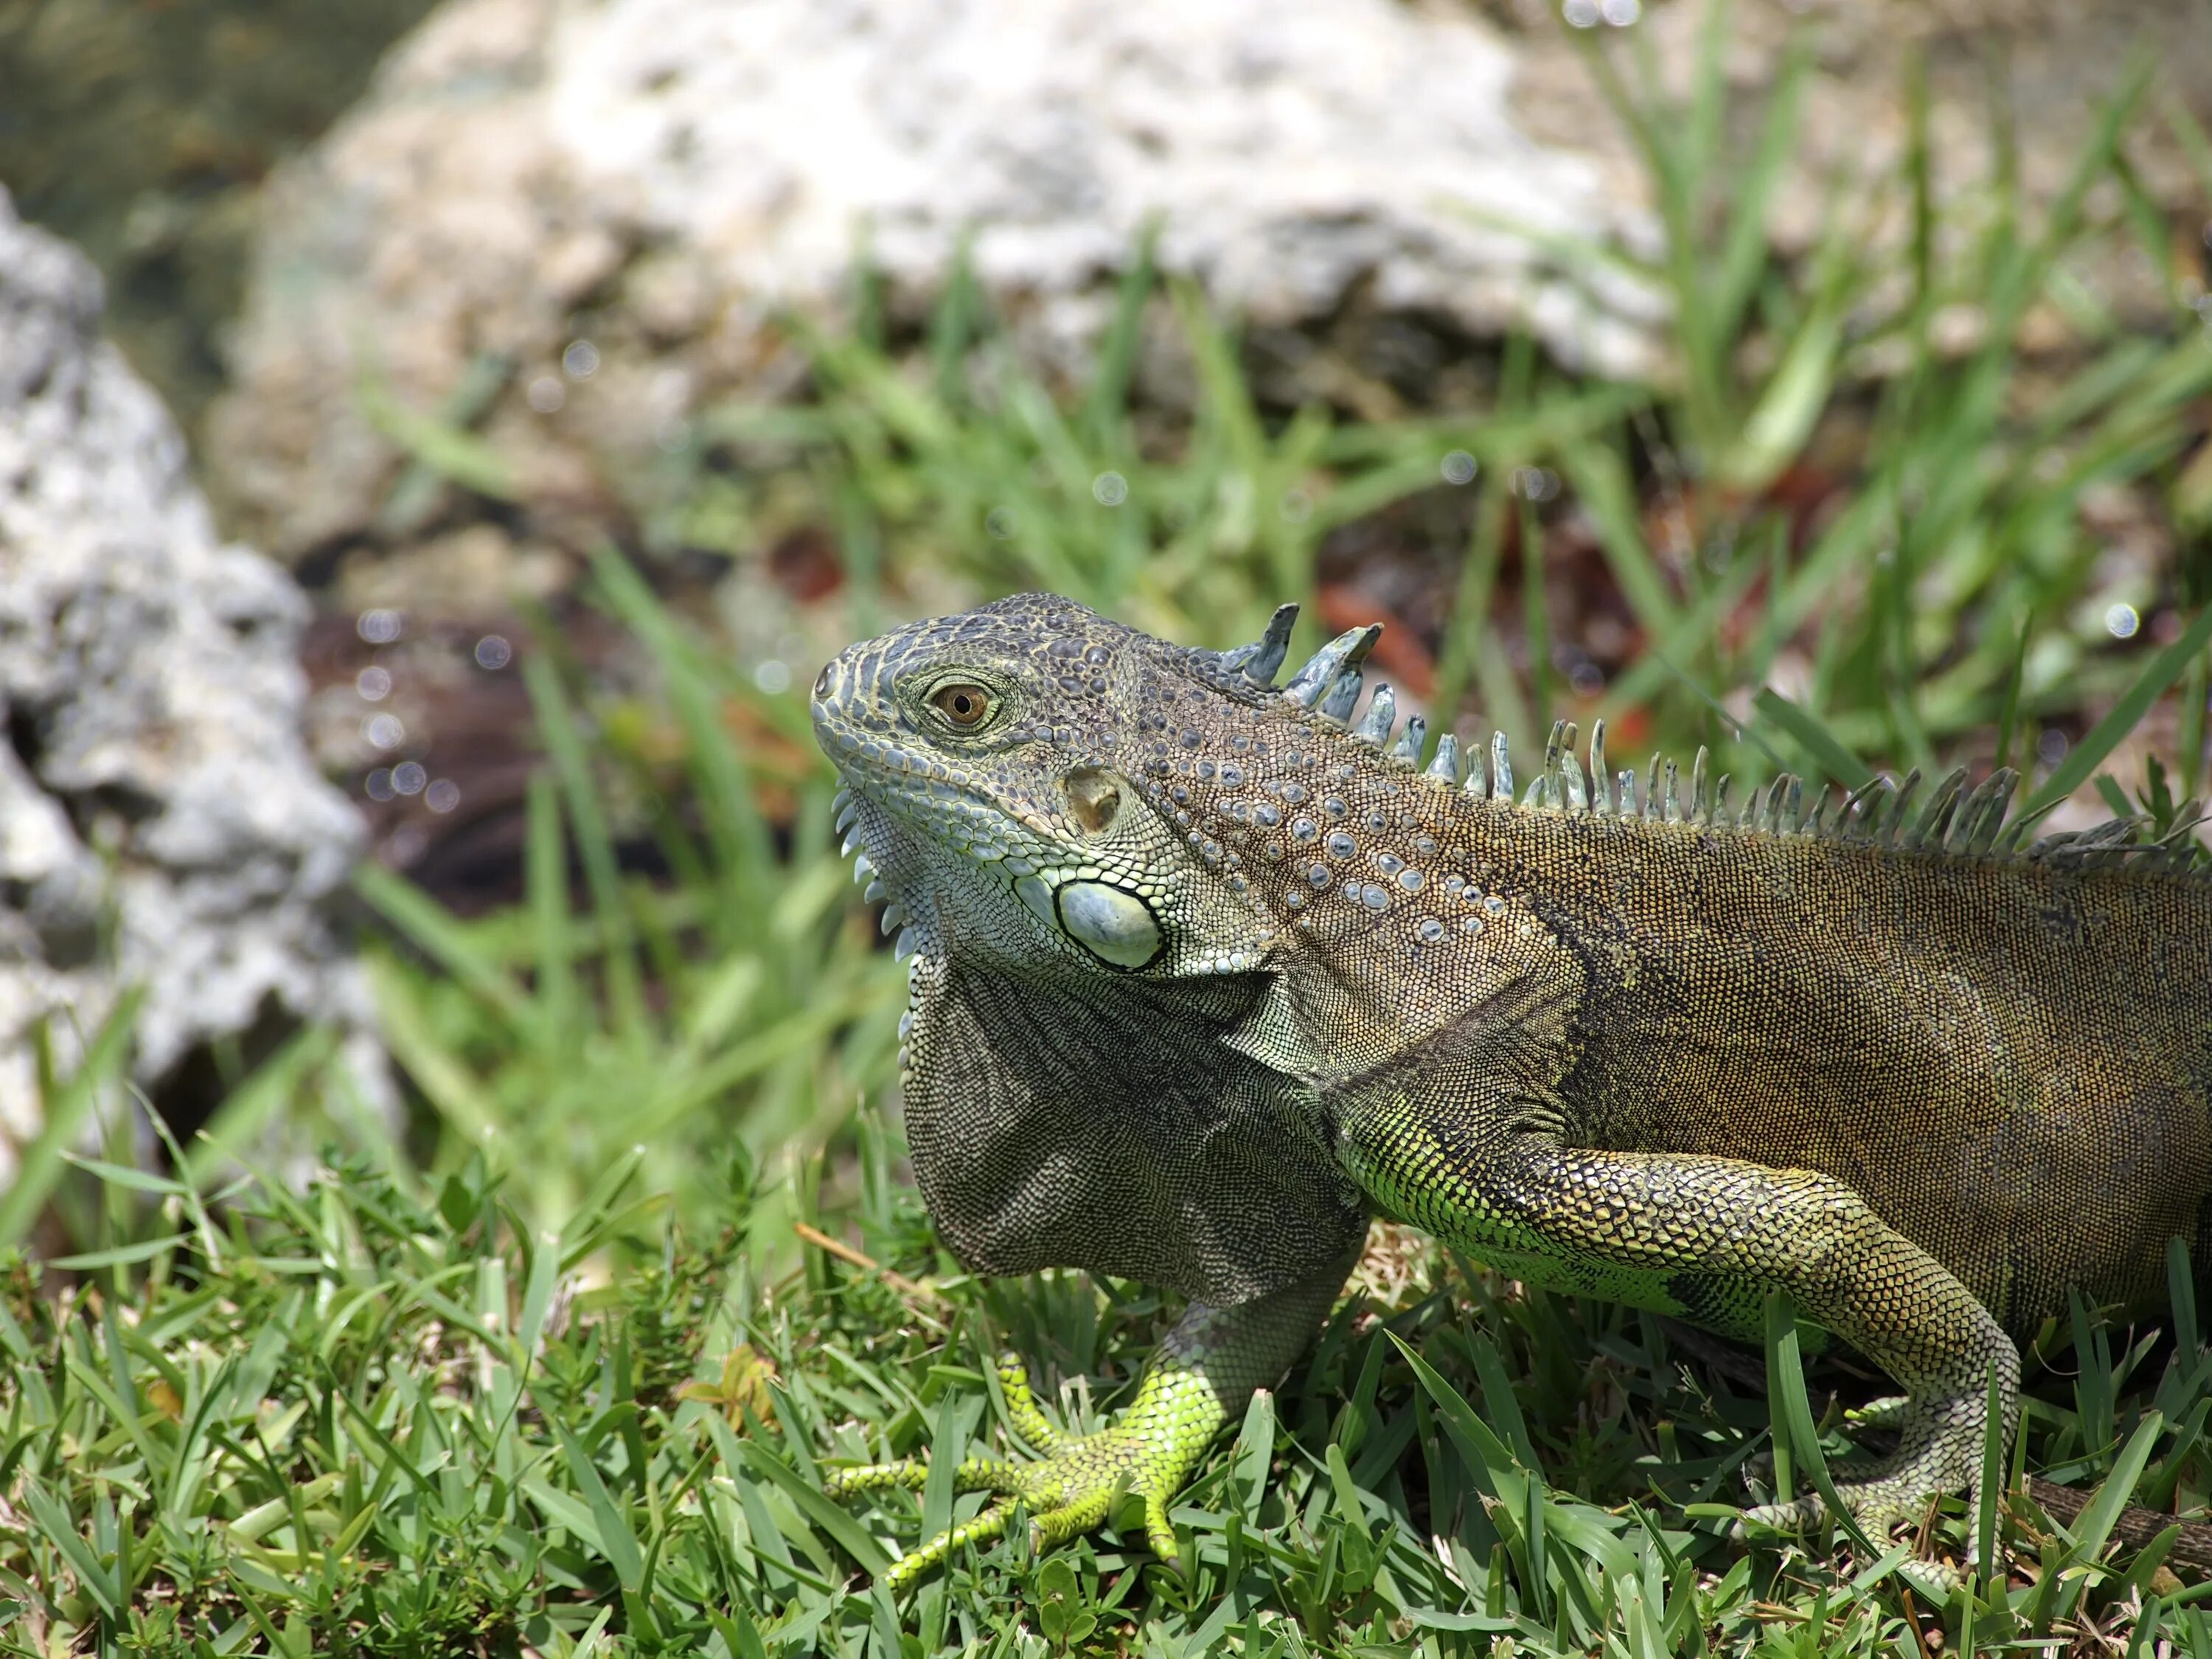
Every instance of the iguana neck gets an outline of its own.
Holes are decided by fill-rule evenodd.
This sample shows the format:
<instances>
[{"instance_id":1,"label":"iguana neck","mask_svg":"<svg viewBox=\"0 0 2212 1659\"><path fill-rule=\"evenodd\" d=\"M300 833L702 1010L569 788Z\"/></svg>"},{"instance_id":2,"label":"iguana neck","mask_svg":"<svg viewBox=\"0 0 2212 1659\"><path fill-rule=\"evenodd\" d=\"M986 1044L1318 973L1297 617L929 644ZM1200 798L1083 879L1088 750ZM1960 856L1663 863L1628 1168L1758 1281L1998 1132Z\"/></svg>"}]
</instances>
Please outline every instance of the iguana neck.
<instances>
[{"instance_id":1,"label":"iguana neck","mask_svg":"<svg viewBox=\"0 0 2212 1659\"><path fill-rule=\"evenodd\" d=\"M1231 703L1211 698L1205 722L1176 720L1172 688L1150 717L1139 787L1256 911L1275 940L1267 960L1279 989L1235 1039L1249 1052L1302 1076L1399 1052L1486 1006L1556 1001L1578 978L1561 945L1539 918L1535 896L1511 867L1514 806L1470 797L1449 782L1381 756L1365 739L1280 697Z\"/></svg>"}]
</instances>

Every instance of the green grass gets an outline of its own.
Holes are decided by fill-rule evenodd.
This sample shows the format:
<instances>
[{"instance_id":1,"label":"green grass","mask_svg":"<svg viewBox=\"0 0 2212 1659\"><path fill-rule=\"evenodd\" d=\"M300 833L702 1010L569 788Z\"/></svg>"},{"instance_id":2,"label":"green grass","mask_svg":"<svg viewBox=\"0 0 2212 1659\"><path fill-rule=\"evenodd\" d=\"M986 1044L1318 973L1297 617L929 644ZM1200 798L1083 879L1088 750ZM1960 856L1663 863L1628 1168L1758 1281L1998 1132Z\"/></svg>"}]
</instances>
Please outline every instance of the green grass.
<instances>
[{"instance_id":1,"label":"green grass","mask_svg":"<svg viewBox=\"0 0 2212 1659\"><path fill-rule=\"evenodd\" d=\"M1154 1291L1066 1274L978 1281L940 1251L902 1170L892 1106L901 978L841 861L799 694L775 694L652 589L654 548L720 547L745 559L797 525L835 532L854 630L899 616L921 579L975 594L1048 586L1191 643L1249 639L1279 599L1310 597L1337 534L1379 527L1449 605L1413 621L1432 659L1428 706L1538 745L1553 718L1609 720L1616 762L1712 745L1718 771L1856 778L1869 766L2024 763L2023 798L2101 795L2166 825L2202 784L2212 522L2212 337L2178 298L2167 326L2123 329L2074 276L2091 255L2139 246L2179 283L2125 155L2161 100L2131 82L2057 200L2030 205L2002 170L1974 199L1940 210L1927 194L1924 134L1894 177L1838 181L1826 239L1796 262L1769 252L1762 218L1794 134L1796 74L1731 127L1714 34L1690 90L1670 102L1640 66L1593 61L1644 150L1666 243L1639 273L1670 300L1676 372L1650 385L1578 382L1508 341L1480 404L1380 422L1258 401L1232 325L1137 260L1095 371L1071 386L1028 370L970 284L957 282L918 340L871 321L811 337L814 395L792 408L715 410L641 507L650 545L597 561L588 595L635 638L654 683L620 696L591 682L549 627L525 658L546 761L529 795L523 903L464 921L399 878L364 872L371 974L412 1115L402 1146L363 1124L313 1031L246 1080L204 1143L134 1169L126 1013L41 1075L51 1128L0 1205L0 1240L40 1239L0 1285L0 1652L499 1653L1352 1652L1658 1654L2062 1649L2212 1651L2212 1614L2161 1570L2172 1547L2118 1519L2122 1499L2201 1520L2212 1487L2212 1374L2185 1272L2167 1337L2078 1310L2038 1342L2002 1505L1932 1510L1925 1540L1735 1540L1734 1507L1852 1449L1844 1407L1881 1390L1841 1360L1805 1358L1780 1306L1765 1354L1728 1356L1642 1313L1511 1288L1420 1242L1387 1233L1314 1353L1213 1453L1176 1510L1193 1544L1181 1577L1109 1532L1036 1560L1018 1536L962 1559L895 1605L866 1571L976 1502L934 1490L842 1511L819 1496L824 1464L1010 1443L990 1361L1011 1346L1069 1427L1103 1424L1176 1309ZM1632 640L1601 684L1562 670L1553 619L1593 588ZM428 471L495 483L479 440L386 410ZM264 1182L234 1156L267 1132L330 1148L310 1179ZM1146 331L1182 343L1189 404L1153 398L1137 371ZM2004 1566L1960 1589L1909 1577L1916 1553L1954 1561L1986 1533ZM2120 501L2165 550L2115 572L2102 528ZM2065 1526L2024 1492L2028 1474L2101 1495ZM2032 359L2016 343L2027 318L2057 316L2071 343ZM1809 468L1826 478L1816 511L1786 485ZM623 851L645 842L665 877L630 874ZM2102 618L2124 602L2144 626L2117 640ZM1465 486L1438 473L1455 449L1479 463ZM1568 268L1620 252L1556 247Z\"/></svg>"},{"instance_id":2,"label":"green grass","mask_svg":"<svg viewBox=\"0 0 2212 1659\"><path fill-rule=\"evenodd\" d=\"M859 1128L850 1204L815 1217L875 1267L813 1252L777 1272L746 1242L757 1196L747 1158L734 1153L701 1204L720 1225L678 1228L623 1158L558 1229L526 1221L481 1161L404 1182L358 1162L323 1170L301 1194L252 1177L214 1193L114 1165L87 1170L144 1201L144 1237L46 1264L9 1264L0 1324L13 1375L0 1445L9 1506L0 1532L0 1651L202 1653L827 1653L1153 1651L1483 1653L1504 1635L1527 1652L1881 1651L1970 1620L1982 1643L2119 1628L2139 1619L2164 1550L2106 1551L2120 1494L2199 1505L2212 1376L2183 1273L2185 1344L2169 1358L2083 1311L2053 1346L2074 1381L2032 1403L2023 1461L2077 1480L2121 1475L2069 1530L2018 1497L1984 1520L2008 1550L2009 1579L1952 1591L1908 1577L1911 1541L1875 1552L1832 1540L1745 1548L1726 1531L1747 1468L1777 1422L1798 1468L1845 1452L1850 1431L1823 1389L1808 1395L1786 1310L1771 1347L1776 1395L1685 1353L1662 1322L1622 1309L1520 1291L1394 1237L1279 1395L1263 1395L1175 1508L1191 1540L1186 1577L1105 1534L1037 1559L1018 1537L959 1560L899 1607L858 1573L981 1501L927 1492L848 1514L819 1496L824 1462L962 1449L1006 1431L988 1360L1009 1342L1065 1387L1058 1407L1073 1427L1101 1424L1169 1309L1146 1290L1054 1273L1000 1283L965 1278L932 1244L912 1194L891 1178L892 1140L869 1118ZM2197 1596L2161 1583L2158 1628L2194 1652L2212 1639ZM1931 1517L1937 1553L1955 1555L1976 1520L1954 1502Z\"/></svg>"}]
</instances>

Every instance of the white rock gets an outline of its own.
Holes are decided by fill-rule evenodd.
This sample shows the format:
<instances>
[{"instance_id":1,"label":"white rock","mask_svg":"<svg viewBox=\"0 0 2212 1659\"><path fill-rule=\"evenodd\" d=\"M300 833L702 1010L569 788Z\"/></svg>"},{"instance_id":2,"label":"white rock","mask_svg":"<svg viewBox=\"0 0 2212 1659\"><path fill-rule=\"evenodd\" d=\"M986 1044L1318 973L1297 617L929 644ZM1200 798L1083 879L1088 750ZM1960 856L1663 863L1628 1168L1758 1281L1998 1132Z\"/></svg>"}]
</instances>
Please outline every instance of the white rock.
<instances>
[{"instance_id":1,"label":"white rock","mask_svg":"<svg viewBox=\"0 0 2212 1659\"><path fill-rule=\"evenodd\" d=\"M1540 269L1530 240L1499 226L1599 239L1616 230L1586 161L1526 139L1506 112L1512 55L1472 18L1419 12L1389 0L1234 0L994 4L982 0L768 0L703 7L689 0L620 0L564 12L550 52L547 129L588 199L632 240L678 240L702 253L736 294L759 300L818 298L845 280L862 224L874 259L893 280L932 289L969 233L977 275L994 292L1091 298L1127 258L1149 216L1162 217L1161 264L1201 278L1216 301L1267 321L1293 323L1327 313L1364 280L1389 307L1434 309L1488 332L1569 301L1544 331L1560 356L1619 368L1643 362L1643 336Z\"/></svg>"},{"instance_id":2,"label":"white rock","mask_svg":"<svg viewBox=\"0 0 2212 1659\"><path fill-rule=\"evenodd\" d=\"M515 374L486 430L535 490L565 489L611 459L649 457L674 384L696 400L758 379L774 308L837 305L862 238L895 291L919 299L939 290L964 236L984 286L1014 308L1042 348L1079 350L1109 314L1112 282L1156 215L1162 266L1198 278L1217 303L1267 324L1326 319L1357 291L1370 306L1448 319L1475 334L1526 325L1562 360L1620 373L1650 365L1655 300L1588 261L1566 273L1543 246L1644 235L1641 212L1608 198L1588 161L1527 137L1507 106L1514 52L1474 17L1382 0L451 0L386 64L370 95L310 155L274 179L229 396L212 422L211 448L228 497L281 559L373 539L398 458L364 417L357 392L365 369L411 408L435 409L482 352L510 356ZM526 390L559 368L580 312L634 335L589 382L531 412Z\"/></svg>"},{"instance_id":3,"label":"white rock","mask_svg":"<svg viewBox=\"0 0 2212 1659\"><path fill-rule=\"evenodd\" d=\"M356 1060L368 1087L378 1082L363 984L330 915L363 834L357 814L313 767L298 729L306 690L295 653L307 606L287 574L258 553L219 543L168 414L100 334L99 276L71 247L19 222L0 191L0 713L9 741L0 746L0 1185L15 1169L15 1146L39 1127L30 1029L45 1018L65 1071L127 985L145 989L136 1029L137 1080L155 1093L183 1060L212 1040L244 1036L263 1019L334 1019L353 1029Z\"/></svg>"}]
</instances>

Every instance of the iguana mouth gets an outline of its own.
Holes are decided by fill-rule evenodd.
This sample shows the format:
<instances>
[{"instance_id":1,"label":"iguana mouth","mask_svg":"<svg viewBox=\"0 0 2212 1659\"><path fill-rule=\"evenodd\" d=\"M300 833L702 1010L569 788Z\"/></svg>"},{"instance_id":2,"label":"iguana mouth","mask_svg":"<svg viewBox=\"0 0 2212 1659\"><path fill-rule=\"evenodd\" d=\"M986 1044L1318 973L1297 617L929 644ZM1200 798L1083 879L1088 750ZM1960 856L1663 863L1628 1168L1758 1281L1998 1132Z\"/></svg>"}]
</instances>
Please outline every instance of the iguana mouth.
<instances>
[{"instance_id":1,"label":"iguana mouth","mask_svg":"<svg viewBox=\"0 0 2212 1659\"><path fill-rule=\"evenodd\" d=\"M865 739L840 756L836 767L850 794L874 803L885 816L903 821L919 833L986 864L1008 855L1015 843L1042 840L1042 827L1009 813L1001 804L980 789L963 782L948 768L876 739ZM859 819L861 843L880 864L890 849L879 842L889 826Z\"/></svg>"}]
</instances>

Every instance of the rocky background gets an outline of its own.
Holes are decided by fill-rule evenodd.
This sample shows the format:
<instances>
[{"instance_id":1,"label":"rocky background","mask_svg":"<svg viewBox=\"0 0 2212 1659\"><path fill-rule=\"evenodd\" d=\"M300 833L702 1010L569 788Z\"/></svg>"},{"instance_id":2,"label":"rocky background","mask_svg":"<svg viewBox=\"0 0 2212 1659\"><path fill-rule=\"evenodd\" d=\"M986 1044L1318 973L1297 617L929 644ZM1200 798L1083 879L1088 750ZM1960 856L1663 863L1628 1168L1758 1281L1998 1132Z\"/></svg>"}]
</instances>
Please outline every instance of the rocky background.
<instances>
[{"instance_id":1,"label":"rocky background","mask_svg":"<svg viewBox=\"0 0 2212 1659\"><path fill-rule=\"evenodd\" d=\"M381 1091L365 990L332 911L365 839L360 817L310 757L301 726L307 686L297 655L311 605L286 573L259 553L219 538L173 420L100 331L100 279L67 244L19 222L0 193L0 711L9 740L0 747L0 1185L13 1177L15 1146L38 1133L42 1030L47 1062L67 1076L127 986L143 990L135 1022L137 1076L171 1121L193 1127L221 1097L218 1056L250 1066L303 1022L325 1021L352 1033L359 1082L372 1097Z\"/></svg>"},{"instance_id":2,"label":"rocky background","mask_svg":"<svg viewBox=\"0 0 2212 1659\"><path fill-rule=\"evenodd\" d=\"M1313 399L1371 416L1467 399L1446 367L1458 343L1524 327L1566 364L1619 374L1654 368L1658 302L1578 250L1651 241L1642 172L1550 4L1413 7L1391 0L1317 0L1294 11L1241 1L1003 8L970 0L883 3L452 0L398 49L326 140L272 179L230 361L234 383L209 415L204 447L217 497L242 532L348 602L471 611L503 594L562 586L579 546L648 512L656 456L693 413L733 392L773 398L798 378L781 313L839 312L863 248L900 313L920 315L960 253L1046 361L1077 359L1106 320L1115 278L1157 215L1160 262L1249 320L1266 391L1285 409ZM1793 37L1814 43L1804 146L1773 228L1785 244L1810 244L1840 168L1874 177L1905 145L1906 65L1923 64L1937 96L1930 126L1939 187L1957 191L1988 178L2001 121L2016 132L2020 176L2039 195L2056 192L2132 51L2159 53L2179 87L2212 88L2212 36L2202 6L1747 3L1732 15L1726 72L1747 89L1771 81ZM504 472L472 500L392 499L407 461L404 411L441 411L483 437ZM1704 8L1613 0L1591 15L1635 20L1656 74L1686 77ZM2140 159L2153 198L2178 201L2195 188L2183 156L2155 145ZM2123 304L2160 304L2146 270L2094 275ZM499 495L533 503L522 522L500 522Z\"/></svg>"}]
</instances>

